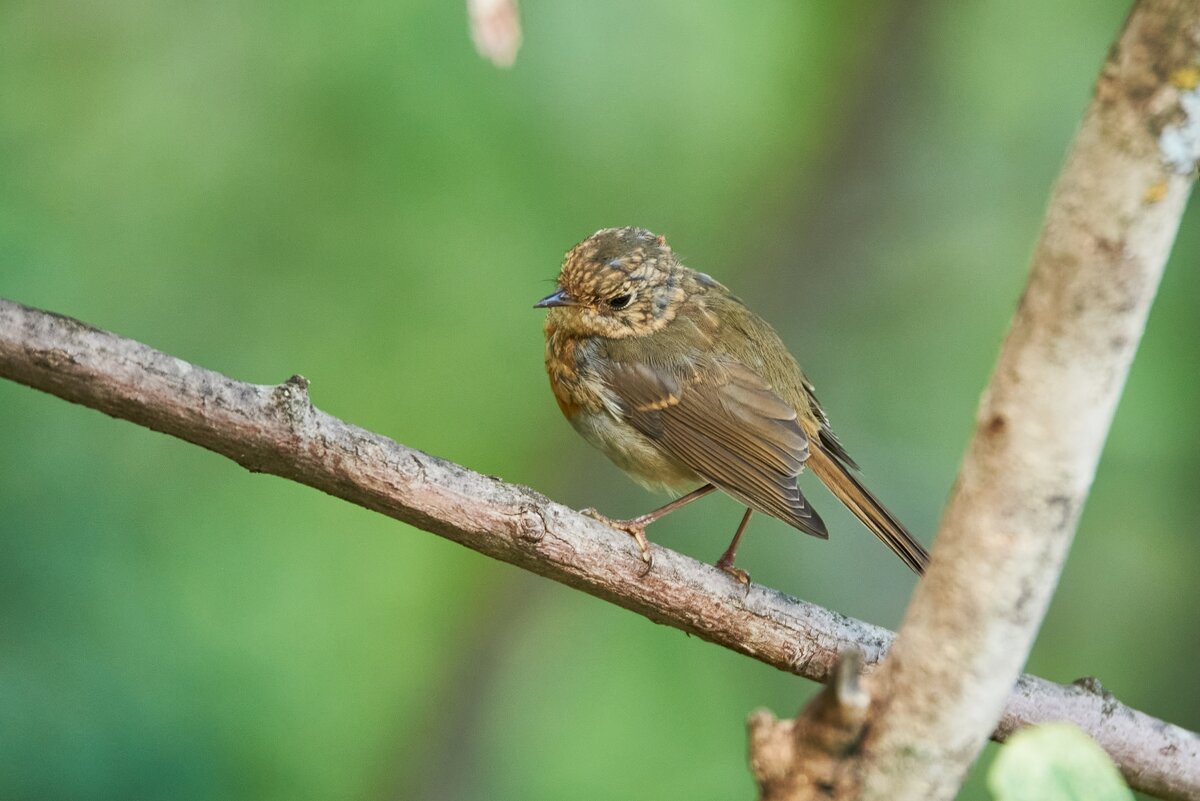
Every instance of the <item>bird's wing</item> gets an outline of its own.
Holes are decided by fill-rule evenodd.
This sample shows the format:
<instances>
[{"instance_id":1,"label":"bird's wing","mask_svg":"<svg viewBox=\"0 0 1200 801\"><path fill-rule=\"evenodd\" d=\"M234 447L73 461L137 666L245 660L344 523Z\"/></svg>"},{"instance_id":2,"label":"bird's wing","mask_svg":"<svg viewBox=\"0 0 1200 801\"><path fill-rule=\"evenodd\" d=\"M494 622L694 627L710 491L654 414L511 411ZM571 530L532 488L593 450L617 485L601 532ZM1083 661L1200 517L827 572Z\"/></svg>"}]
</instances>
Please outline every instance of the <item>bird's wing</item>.
<instances>
[{"instance_id":1,"label":"bird's wing","mask_svg":"<svg viewBox=\"0 0 1200 801\"><path fill-rule=\"evenodd\" d=\"M726 359L706 364L703 369L679 369L637 361L612 361L605 370L605 380L626 420L662 450L749 507L782 520L807 533L824 539L828 536L825 525L800 492L795 480L809 455L809 440L797 421L797 411L778 396L761 376L738 362Z\"/></svg>"}]
</instances>

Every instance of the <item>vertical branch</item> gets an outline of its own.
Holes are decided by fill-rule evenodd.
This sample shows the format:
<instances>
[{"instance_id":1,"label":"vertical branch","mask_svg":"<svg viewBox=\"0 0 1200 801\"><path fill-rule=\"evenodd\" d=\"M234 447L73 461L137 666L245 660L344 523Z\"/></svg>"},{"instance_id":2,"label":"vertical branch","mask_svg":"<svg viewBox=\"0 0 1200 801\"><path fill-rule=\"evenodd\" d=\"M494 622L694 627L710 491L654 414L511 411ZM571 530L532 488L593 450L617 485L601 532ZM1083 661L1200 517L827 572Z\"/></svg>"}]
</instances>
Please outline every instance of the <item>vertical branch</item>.
<instances>
[{"instance_id":1,"label":"vertical branch","mask_svg":"<svg viewBox=\"0 0 1200 801\"><path fill-rule=\"evenodd\" d=\"M952 798L996 721L1030 649L1056 584L1192 184L1200 147L1200 92L1196 88L1200 49L1200 3L1195 0L1141 0L1135 6L1100 75L1093 98L1053 192L1028 283L978 413L977 426L940 529L929 572L920 583L892 651L877 675L870 726L860 765L863 797L897 799Z\"/></svg>"}]
</instances>

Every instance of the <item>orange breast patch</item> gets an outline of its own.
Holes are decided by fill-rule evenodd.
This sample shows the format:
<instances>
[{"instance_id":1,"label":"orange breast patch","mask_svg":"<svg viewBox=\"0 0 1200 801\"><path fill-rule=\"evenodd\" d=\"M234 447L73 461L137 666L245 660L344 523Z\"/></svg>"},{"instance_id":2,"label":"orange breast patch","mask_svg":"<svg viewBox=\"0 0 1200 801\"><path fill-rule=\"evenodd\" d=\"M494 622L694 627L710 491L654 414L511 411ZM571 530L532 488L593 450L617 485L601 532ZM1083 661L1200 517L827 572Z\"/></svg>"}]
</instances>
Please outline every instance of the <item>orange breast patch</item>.
<instances>
[{"instance_id":1,"label":"orange breast patch","mask_svg":"<svg viewBox=\"0 0 1200 801\"><path fill-rule=\"evenodd\" d=\"M548 338L546 352L546 365L552 390L560 410L568 420L573 419L580 410L582 405L573 397L579 390L578 372L575 363L575 354L576 340L552 335Z\"/></svg>"}]
</instances>

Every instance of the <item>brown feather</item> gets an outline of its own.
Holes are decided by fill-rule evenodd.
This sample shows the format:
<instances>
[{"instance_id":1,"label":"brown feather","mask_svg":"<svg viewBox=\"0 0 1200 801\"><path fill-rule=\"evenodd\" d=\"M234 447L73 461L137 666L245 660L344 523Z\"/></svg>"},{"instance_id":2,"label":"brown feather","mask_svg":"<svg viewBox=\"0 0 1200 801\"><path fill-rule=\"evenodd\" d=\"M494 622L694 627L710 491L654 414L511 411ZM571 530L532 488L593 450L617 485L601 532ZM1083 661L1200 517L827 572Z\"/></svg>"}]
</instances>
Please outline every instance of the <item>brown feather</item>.
<instances>
[{"instance_id":1,"label":"brown feather","mask_svg":"<svg viewBox=\"0 0 1200 801\"><path fill-rule=\"evenodd\" d=\"M854 477L848 468L822 446L812 446L807 464L812 471L869 529L916 573L922 575L930 557L925 549L875 496Z\"/></svg>"},{"instance_id":2,"label":"brown feather","mask_svg":"<svg viewBox=\"0 0 1200 801\"><path fill-rule=\"evenodd\" d=\"M627 421L666 453L751 508L777 518L813 536L828 538L826 527L804 497L795 481L809 453L809 441L796 419L796 411L776 396L762 379L737 363L718 363L682 378L665 368L634 362L609 362L606 371L606 385L619 400Z\"/></svg>"}]
</instances>

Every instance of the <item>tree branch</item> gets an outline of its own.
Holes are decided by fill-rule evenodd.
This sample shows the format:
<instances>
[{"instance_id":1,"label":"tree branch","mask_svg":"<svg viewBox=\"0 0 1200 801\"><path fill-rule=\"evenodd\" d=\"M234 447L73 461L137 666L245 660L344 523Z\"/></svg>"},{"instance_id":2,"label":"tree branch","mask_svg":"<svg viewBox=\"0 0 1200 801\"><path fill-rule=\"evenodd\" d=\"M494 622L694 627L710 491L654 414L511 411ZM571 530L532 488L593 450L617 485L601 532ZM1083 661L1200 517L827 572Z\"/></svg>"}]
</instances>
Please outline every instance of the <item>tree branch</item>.
<instances>
[{"instance_id":1,"label":"tree branch","mask_svg":"<svg viewBox=\"0 0 1200 801\"><path fill-rule=\"evenodd\" d=\"M70 318L0 299L0 375L215 451L252 470L291 479L442 536L480 552L582 590L640 614L803 677L826 682L843 651L859 648L867 665L878 663L893 641L891 632L756 585L746 588L711 566L654 545L654 568L645 577L637 550L626 536L530 490L490 478L334 418L310 405L305 378L295 377L277 387L243 383ZM1084 689L1025 676L1016 686L996 736L1000 740L1020 726L1051 720L1070 720L1084 729L1110 753L1133 786L1172 799L1200 795L1200 737Z\"/></svg>"},{"instance_id":2,"label":"tree branch","mask_svg":"<svg viewBox=\"0 0 1200 801\"><path fill-rule=\"evenodd\" d=\"M845 758L856 750L861 740L867 720L870 696L862 684L862 653L852 648L843 652L831 677L824 687L793 720L778 721L768 710L760 709L751 714L747 722L750 745L750 766L760 790L760 801L821 801L841 797L848 773Z\"/></svg>"},{"instance_id":3,"label":"tree branch","mask_svg":"<svg viewBox=\"0 0 1200 801\"><path fill-rule=\"evenodd\" d=\"M979 409L976 430L938 534L930 568L918 586L891 653L875 677L869 729L860 766L864 798L951 799L997 720L1034 640L1059 577L1123 387L1191 188L1200 152L1200 92L1196 88L1200 51L1200 4L1194 0L1142 0L1136 4L1100 75L1094 96L1053 193L1028 284Z\"/></svg>"}]
</instances>

